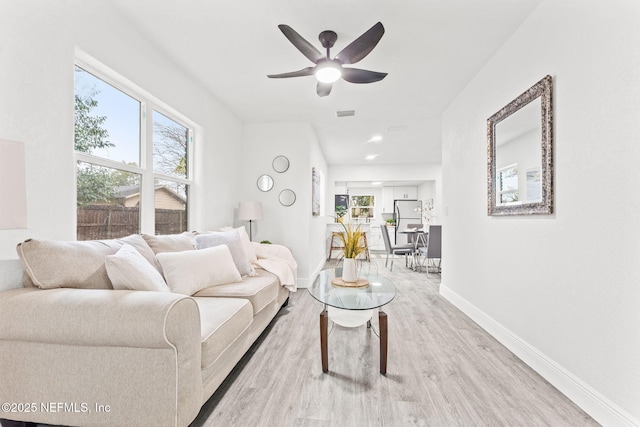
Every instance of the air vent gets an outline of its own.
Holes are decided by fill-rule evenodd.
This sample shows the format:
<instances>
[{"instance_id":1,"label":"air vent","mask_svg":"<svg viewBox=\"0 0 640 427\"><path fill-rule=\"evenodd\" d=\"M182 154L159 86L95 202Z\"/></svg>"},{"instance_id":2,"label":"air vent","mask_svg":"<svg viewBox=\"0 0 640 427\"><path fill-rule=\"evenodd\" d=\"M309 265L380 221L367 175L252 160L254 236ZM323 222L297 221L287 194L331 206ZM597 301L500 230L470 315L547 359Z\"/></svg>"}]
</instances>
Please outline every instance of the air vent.
<instances>
[{"instance_id":1,"label":"air vent","mask_svg":"<svg viewBox=\"0 0 640 427\"><path fill-rule=\"evenodd\" d=\"M355 116L355 110L343 110L341 111L337 111L336 113L337 117L344 117Z\"/></svg>"},{"instance_id":2,"label":"air vent","mask_svg":"<svg viewBox=\"0 0 640 427\"><path fill-rule=\"evenodd\" d=\"M388 129L389 132L399 132L408 130L406 125L397 125L395 126L389 126Z\"/></svg>"}]
</instances>

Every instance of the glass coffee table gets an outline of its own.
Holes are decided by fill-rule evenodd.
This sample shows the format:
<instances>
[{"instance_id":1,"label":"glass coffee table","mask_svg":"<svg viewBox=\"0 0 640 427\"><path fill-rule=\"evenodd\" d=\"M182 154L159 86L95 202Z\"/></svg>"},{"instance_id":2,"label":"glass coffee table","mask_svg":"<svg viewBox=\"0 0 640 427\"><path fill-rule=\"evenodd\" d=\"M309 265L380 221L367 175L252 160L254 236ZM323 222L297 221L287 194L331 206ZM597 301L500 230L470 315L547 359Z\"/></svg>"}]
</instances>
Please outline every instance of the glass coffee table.
<instances>
[{"instance_id":1,"label":"glass coffee table","mask_svg":"<svg viewBox=\"0 0 640 427\"><path fill-rule=\"evenodd\" d=\"M308 291L315 299L324 304L324 308L320 315L320 334L322 365L323 372L328 372L328 323L329 317L335 323L348 327L355 327L367 323L367 327L372 327L370 320L374 309L378 308L379 328L379 334L372 328L380 338L380 372L386 375L387 361L388 329L387 315L381 308L392 301L395 296L395 290L391 281L377 274L360 274L359 278L369 281L366 286L358 287L346 287L332 284L332 279L341 277L342 268L328 270L322 270Z\"/></svg>"}]
</instances>

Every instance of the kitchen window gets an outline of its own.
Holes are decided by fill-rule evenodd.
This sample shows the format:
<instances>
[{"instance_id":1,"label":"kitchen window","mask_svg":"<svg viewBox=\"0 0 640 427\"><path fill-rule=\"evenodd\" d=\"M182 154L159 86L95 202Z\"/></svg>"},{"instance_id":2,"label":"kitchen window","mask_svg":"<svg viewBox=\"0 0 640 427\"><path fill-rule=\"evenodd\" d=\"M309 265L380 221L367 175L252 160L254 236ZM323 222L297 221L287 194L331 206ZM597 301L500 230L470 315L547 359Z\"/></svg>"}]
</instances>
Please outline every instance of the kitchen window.
<instances>
[{"instance_id":1,"label":"kitchen window","mask_svg":"<svg viewBox=\"0 0 640 427\"><path fill-rule=\"evenodd\" d=\"M374 201L375 199L373 195L360 195L358 196L350 196L350 215L354 222L363 222L367 223L371 221L374 217L374 213L375 205Z\"/></svg>"}]
</instances>

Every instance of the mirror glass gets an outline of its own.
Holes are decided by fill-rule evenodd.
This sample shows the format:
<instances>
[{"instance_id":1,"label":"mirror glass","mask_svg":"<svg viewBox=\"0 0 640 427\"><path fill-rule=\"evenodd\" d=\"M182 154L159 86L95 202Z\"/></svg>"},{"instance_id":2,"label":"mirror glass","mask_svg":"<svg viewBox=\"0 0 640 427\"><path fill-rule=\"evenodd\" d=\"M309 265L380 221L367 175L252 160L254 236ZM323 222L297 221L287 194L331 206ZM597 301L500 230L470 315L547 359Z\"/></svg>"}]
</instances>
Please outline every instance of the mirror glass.
<instances>
[{"instance_id":1,"label":"mirror glass","mask_svg":"<svg viewBox=\"0 0 640 427\"><path fill-rule=\"evenodd\" d=\"M273 188L274 182L271 176L264 174L259 177L257 181L257 186L259 190L265 192L269 191Z\"/></svg>"},{"instance_id":2,"label":"mirror glass","mask_svg":"<svg viewBox=\"0 0 640 427\"><path fill-rule=\"evenodd\" d=\"M288 158L284 156L278 156L276 157L275 157L272 163L273 168L276 172L281 173L282 173L288 170L290 164Z\"/></svg>"},{"instance_id":3,"label":"mirror glass","mask_svg":"<svg viewBox=\"0 0 640 427\"><path fill-rule=\"evenodd\" d=\"M286 190L281 191L279 196L279 200L282 205L285 206L290 206L294 204L296 199L296 195L293 191L289 189L284 189Z\"/></svg>"},{"instance_id":4,"label":"mirror glass","mask_svg":"<svg viewBox=\"0 0 640 427\"><path fill-rule=\"evenodd\" d=\"M488 215L513 215L546 214L552 213L552 142L551 77L547 76L502 109L488 120Z\"/></svg>"},{"instance_id":5,"label":"mirror glass","mask_svg":"<svg viewBox=\"0 0 640 427\"><path fill-rule=\"evenodd\" d=\"M541 144L542 130L540 118L541 104L540 98L537 98L511 115L508 119L496 124L496 150L495 154L496 176L496 205L503 205L518 204L541 201L541 183L540 179L541 165Z\"/></svg>"}]
</instances>

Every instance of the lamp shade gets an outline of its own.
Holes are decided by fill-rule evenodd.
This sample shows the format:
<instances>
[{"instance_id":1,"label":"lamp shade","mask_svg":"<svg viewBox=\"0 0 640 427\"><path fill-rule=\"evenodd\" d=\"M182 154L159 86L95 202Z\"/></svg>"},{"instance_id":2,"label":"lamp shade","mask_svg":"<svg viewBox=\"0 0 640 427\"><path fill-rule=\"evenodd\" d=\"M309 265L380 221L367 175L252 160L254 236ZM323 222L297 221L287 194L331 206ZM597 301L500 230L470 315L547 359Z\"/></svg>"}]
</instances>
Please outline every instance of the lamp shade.
<instances>
[{"instance_id":1,"label":"lamp shade","mask_svg":"<svg viewBox=\"0 0 640 427\"><path fill-rule=\"evenodd\" d=\"M262 209L261 202L255 201L241 201L238 205L238 212L237 212L239 220L257 220L262 219Z\"/></svg>"}]
</instances>

